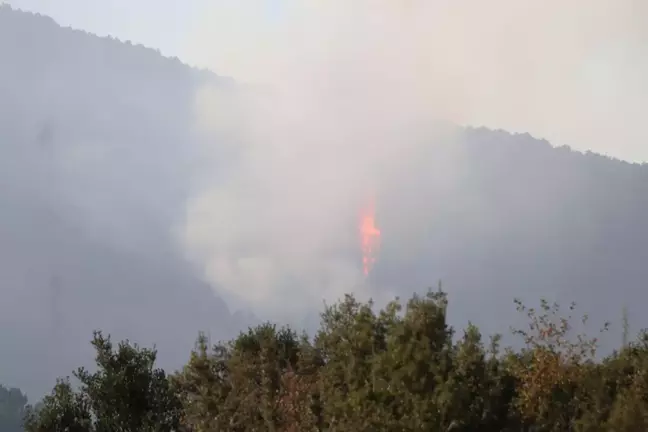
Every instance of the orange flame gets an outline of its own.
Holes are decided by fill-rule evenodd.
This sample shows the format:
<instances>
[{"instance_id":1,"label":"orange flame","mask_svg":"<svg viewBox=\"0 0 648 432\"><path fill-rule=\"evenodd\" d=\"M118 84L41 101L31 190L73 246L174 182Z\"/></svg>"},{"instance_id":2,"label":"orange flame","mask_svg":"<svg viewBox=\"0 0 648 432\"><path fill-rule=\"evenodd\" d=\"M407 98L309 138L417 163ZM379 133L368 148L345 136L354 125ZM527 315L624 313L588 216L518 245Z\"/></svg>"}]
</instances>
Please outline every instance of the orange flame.
<instances>
[{"instance_id":1,"label":"orange flame","mask_svg":"<svg viewBox=\"0 0 648 432\"><path fill-rule=\"evenodd\" d=\"M360 229L363 269L364 275L367 276L371 270L376 260L376 254L379 248L379 245L381 233L375 224L375 213L373 201L368 207L364 209L361 216Z\"/></svg>"}]
</instances>

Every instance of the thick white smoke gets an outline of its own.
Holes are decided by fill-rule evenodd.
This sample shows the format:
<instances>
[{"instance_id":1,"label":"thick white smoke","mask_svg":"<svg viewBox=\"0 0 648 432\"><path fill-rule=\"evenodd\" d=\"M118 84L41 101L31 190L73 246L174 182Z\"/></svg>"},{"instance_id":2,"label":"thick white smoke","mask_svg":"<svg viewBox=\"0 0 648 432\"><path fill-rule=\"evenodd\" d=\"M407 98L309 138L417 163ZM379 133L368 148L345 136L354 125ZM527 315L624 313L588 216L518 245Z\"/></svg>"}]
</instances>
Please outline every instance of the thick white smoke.
<instances>
[{"instance_id":1,"label":"thick white smoke","mask_svg":"<svg viewBox=\"0 0 648 432\"><path fill-rule=\"evenodd\" d=\"M633 0L590 0L526 2L511 0L396 1L382 0L288 0L269 2L250 0L215 0L187 44L190 59L249 84L244 97L216 88L203 88L196 98L197 129L206 137L202 155L207 168L189 205L183 236L188 251L215 284L234 298L282 313L325 298L330 299L362 285L361 263L349 252L357 248L356 212L377 189L394 185L406 175L405 168L416 156L419 143L431 140L433 119L525 131L570 145L623 156L648 158L648 151L638 152L636 144L648 140L648 133L641 123L643 103L647 101L648 41L640 25L647 16L644 2ZM445 167L447 180L458 175L459 164Z\"/></svg>"}]
</instances>

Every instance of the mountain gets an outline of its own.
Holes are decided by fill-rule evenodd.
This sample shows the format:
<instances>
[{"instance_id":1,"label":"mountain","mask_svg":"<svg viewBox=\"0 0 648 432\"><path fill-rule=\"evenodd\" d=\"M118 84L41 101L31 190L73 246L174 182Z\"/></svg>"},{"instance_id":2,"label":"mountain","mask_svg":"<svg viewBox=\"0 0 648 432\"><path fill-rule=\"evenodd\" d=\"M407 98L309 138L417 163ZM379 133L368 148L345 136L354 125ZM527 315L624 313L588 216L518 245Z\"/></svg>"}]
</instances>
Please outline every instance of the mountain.
<instances>
[{"instance_id":1,"label":"mountain","mask_svg":"<svg viewBox=\"0 0 648 432\"><path fill-rule=\"evenodd\" d=\"M0 7L0 344L3 348L0 383L25 390L33 399L51 387L55 377L65 375L93 354L88 342L96 329L145 344L159 346L162 367L173 368L183 365L199 330L209 331L213 339L230 337L254 318L232 313L184 256L173 233L183 221L203 138L194 131L192 109L196 90L205 84L229 89L237 87L233 81L162 56L154 50L61 27L49 18ZM453 128L452 140L422 143L403 166L395 167L376 197L376 219L382 231L382 250L368 281L374 289L406 296L442 280L450 298L451 320L462 326L469 317L485 331L506 331L514 313L513 298L576 301L595 318L618 320L625 305L633 327L648 326L641 307L648 298L644 285L648 277L648 167L551 145L530 136L478 128ZM620 328L606 343L611 347L620 341Z\"/></svg>"},{"instance_id":2,"label":"mountain","mask_svg":"<svg viewBox=\"0 0 648 432\"><path fill-rule=\"evenodd\" d=\"M608 349L620 342L622 309L626 306L635 331L648 325L640 306L648 300L646 285L648 270L644 264L648 258L648 165L629 163L592 153L581 153L566 147L556 148L527 134L513 134L481 128L469 128L458 132L457 145L442 151L438 145L432 155L423 153L417 159L420 166L406 168L410 175L407 183L382 200L390 205L377 211L383 215L383 230L401 238L409 236L412 241L391 245L386 241L373 276L380 283L391 285L406 279L408 287L418 287L433 280L442 280L454 306L454 317L463 323L469 318L490 331L508 331L500 326L517 313L511 302L514 296L533 303L542 297L566 305L575 300L579 311L597 318L599 328L605 319L612 322L612 332L605 338ZM415 214L417 222L403 227L396 212ZM416 191L419 200L403 195L402 190ZM451 177L451 181L440 182L438 172ZM458 153L460 162L452 164Z\"/></svg>"},{"instance_id":3,"label":"mountain","mask_svg":"<svg viewBox=\"0 0 648 432\"><path fill-rule=\"evenodd\" d=\"M18 386L32 396L48 391L57 376L68 375L81 359L91 360L92 351L88 343L95 328L148 345L158 345L163 364L178 368L186 359L199 330L210 331L214 339L233 335L239 326L224 304L178 252L169 230L181 217L187 186L186 170L191 160L189 114L195 88L210 79L228 86L228 80L183 66L178 60L164 58L152 50L59 27L52 19L0 7L0 228L0 343L4 346L0 382Z\"/></svg>"}]
</instances>

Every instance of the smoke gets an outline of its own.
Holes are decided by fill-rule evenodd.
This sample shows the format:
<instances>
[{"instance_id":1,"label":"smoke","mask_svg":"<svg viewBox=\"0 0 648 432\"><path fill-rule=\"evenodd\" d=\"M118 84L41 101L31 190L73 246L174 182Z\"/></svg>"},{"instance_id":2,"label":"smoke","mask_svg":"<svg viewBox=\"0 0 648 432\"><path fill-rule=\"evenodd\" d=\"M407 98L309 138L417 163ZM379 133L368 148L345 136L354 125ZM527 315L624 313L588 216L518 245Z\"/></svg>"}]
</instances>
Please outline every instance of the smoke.
<instances>
[{"instance_id":1,"label":"smoke","mask_svg":"<svg viewBox=\"0 0 648 432\"><path fill-rule=\"evenodd\" d=\"M534 2L461 0L446 1L332 0L220 0L211 2L187 43L188 60L249 84L242 91L205 86L196 96L196 128L204 136L201 154L205 169L200 171L193 198L189 202L182 236L189 254L232 304L237 300L270 313L288 313L323 299L331 300L352 289L366 294L357 233L357 212L369 197L394 189L407 178L407 169L420 154L421 144L446 131L432 120L527 131L560 143L628 158L648 158L648 150L640 149L648 134L641 124L643 103L647 100L648 40L642 26L648 10L640 0L587 0ZM459 153L440 166L438 178L450 183L462 173ZM404 227L414 215L403 215Z\"/></svg>"}]
</instances>

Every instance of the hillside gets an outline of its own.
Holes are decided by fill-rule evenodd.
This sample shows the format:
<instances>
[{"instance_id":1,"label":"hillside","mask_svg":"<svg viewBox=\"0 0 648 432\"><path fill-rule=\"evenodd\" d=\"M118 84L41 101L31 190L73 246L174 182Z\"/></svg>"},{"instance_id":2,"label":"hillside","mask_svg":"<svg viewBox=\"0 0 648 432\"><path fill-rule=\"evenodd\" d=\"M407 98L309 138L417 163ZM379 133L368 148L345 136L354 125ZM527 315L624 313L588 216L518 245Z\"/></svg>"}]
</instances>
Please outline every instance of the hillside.
<instances>
[{"instance_id":1,"label":"hillside","mask_svg":"<svg viewBox=\"0 0 648 432\"><path fill-rule=\"evenodd\" d=\"M194 91L205 83L234 87L231 81L163 57L153 50L60 27L50 19L1 7L0 18L0 312L3 353L0 382L37 395L50 388L55 376L65 374L92 355L87 342L94 328L160 348L162 366L172 368L184 363L198 330L210 330L213 338L230 337L243 326L195 269L186 262L173 237L173 230L183 219L202 138L194 133L191 116ZM528 136L484 129L456 129L452 145L421 144L410 164L395 168L394 181L387 181L378 195L376 213L383 232L383 249L369 281L375 289L408 295L442 280L451 300L450 321L464 324L468 317L486 332L506 330L513 317L512 297L557 299L582 303L580 308L601 319L617 320L627 305L633 329L648 326L640 307L646 300L648 245L648 167L552 146ZM610 335L609 347L620 342L620 330Z\"/></svg>"},{"instance_id":2,"label":"hillside","mask_svg":"<svg viewBox=\"0 0 648 432\"><path fill-rule=\"evenodd\" d=\"M426 167L410 180L424 199L389 197L390 206L383 209L385 233L403 228L389 226L394 207L400 212L415 213L421 222L412 229L425 234L391 252L386 241L382 259L375 271L375 278L390 283L406 280L408 287L420 286L431 280L443 279L460 316L466 316L491 330L506 331L498 323L513 316L512 297L521 297L531 301L541 296L566 303L574 301L594 316L619 323L623 307L627 306L633 327L642 328L648 324L642 317L640 305L647 300L645 288L648 272L643 264L648 256L648 194L648 166L627 163L591 153L584 154L565 148L555 148L545 141L538 141L527 135L512 135L506 132L481 129L469 129L461 132L462 166L458 182L440 191L427 178L434 177L435 170L443 169L443 157L420 157ZM608 348L618 344L620 331L619 326L609 335ZM407 263L395 264L384 255L407 256Z\"/></svg>"},{"instance_id":3,"label":"hillside","mask_svg":"<svg viewBox=\"0 0 648 432\"><path fill-rule=\"evenodd\" d=\"M60 27L50 19L1 7L0 12L0 216L0 316L2 321L0 340L4 347L0 382L18 386L32 395L44 392L58 375L67 374L81 359L90 360L92 351L86 342L95 328L143 343L157 343L164 363L173 368L183 363L199 329L212 330L215 339L233 334L238 327L225 305L176 252L169 229L181 214L187 182L184 171L191 156L188 112L194 88L206 79L218 81L217 77L187 68L178 61L163 58L154 51Z\"/></svg>"}]
</instances>

